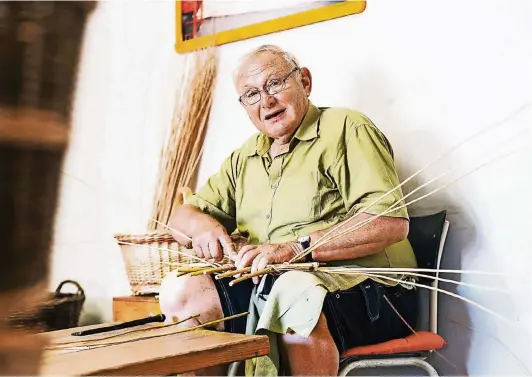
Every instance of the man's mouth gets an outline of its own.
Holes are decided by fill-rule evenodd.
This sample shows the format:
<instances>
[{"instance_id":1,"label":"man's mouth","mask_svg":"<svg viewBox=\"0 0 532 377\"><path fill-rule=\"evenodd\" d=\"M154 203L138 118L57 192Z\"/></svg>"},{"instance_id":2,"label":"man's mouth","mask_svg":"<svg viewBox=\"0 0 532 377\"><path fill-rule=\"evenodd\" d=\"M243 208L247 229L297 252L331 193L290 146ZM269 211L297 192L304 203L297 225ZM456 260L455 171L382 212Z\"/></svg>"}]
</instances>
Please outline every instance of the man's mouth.
<instances>
[{"instance_id":1,"label":"man's mouth","mask_svg":"<svg viewBox=\"0 0 532 377\"><path fill-rule=\"evenodd\" d=\"M281 115L282 114L285 112L285 109L282 109L275 112L268 114L265 116L265 120L269 120Z\"/></svg>"}]
</instances>

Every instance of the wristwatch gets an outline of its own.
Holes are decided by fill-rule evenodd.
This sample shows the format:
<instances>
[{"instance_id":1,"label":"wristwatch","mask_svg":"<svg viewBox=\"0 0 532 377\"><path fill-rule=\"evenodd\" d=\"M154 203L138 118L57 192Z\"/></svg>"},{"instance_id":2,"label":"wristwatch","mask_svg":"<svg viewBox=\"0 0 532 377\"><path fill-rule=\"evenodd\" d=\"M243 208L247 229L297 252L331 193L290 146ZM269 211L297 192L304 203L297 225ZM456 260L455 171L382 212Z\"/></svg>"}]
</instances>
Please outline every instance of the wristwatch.
<instances>
[{"instance_id":1,"label":"wristwatch","mask_svg":"<svg viewBox=\"0 0 532 377\"><path fill-rule=\"evenodd\" d=\"M309 236L302 236L297 239L298 244L302 247L303 251L307 250L310 246L311 241L311 237ZM306 255L304 261L307 262L312 262L312 253L310 253Z\"/></svg>"}]
</instances>

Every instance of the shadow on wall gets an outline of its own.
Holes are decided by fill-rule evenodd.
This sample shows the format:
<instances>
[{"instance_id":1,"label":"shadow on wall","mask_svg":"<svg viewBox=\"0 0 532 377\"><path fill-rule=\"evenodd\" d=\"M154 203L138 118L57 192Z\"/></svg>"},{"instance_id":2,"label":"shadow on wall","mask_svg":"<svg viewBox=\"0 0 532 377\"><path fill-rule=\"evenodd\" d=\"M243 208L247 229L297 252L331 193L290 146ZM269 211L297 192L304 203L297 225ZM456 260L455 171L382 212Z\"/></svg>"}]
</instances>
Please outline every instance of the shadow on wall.
<instances>
[{"instance_id":1,"label":"shadow on wall","mask_svg":"<svg viewBox=\"0 0 532 377\"><path fill-rule=\"evenodd\" d=\"M91 325L100 324L104 322L101 313L101 308L93 302L89 302L83 309L82 318L80 318L80 326L84 326Z\"/></svg>"},{"instance_id":2,"label":"shadow on wall","mask_svg":"<svg viewBox=\"0 0 532 377\"><path fill-rule=\"evenodd\" d=\"M400 180L402 181L430 163L448 148L437 139L429 124L424 124L422 119L408 119L403 115L399 114L400 106L396 106L397 102L385 73L368 70L364 72L364 76L355 78L356 95L352 107L366 114L387 136L393 147ZM420 216L447 210L450 227L442 259L442 269L462 269L463 259L469 251L481 248L476 228L476 216L469 206L466 196L475 194L471 192L461 192L459 182L408 207L410 216ZM439 352L445 359L433 353L431 362L441 375L467 375L467 367L473 334L468 329L471 325L471 319L468 312L468 304L459 299L439 293L439 310L438 333L447 340L448 346ZM459 161L454 161L451 155L438 162L436 171L430 169L418 175L402 187L405 195L433 178L438 174L453 167ZM413 194L407 201L428 193L443 183L436 181ZM459 295L456 284L440 284L440 288ZM441 277L461 281L463 276L455 274L442 274ZM464 325L459 332L455 331L454 321Z\"/></svg>"}]
</instances>

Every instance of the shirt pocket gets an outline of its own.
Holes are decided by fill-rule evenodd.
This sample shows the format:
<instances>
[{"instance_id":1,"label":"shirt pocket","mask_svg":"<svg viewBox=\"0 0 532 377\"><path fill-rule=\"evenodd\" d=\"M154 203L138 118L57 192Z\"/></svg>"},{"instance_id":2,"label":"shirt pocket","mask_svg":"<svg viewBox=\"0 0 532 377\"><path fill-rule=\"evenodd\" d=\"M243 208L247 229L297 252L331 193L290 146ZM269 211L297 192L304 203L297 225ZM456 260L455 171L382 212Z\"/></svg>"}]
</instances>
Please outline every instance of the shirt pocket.
<instances>
[{"instance_id":1,"label":"shirt pocket","mask_svg":"<svg viewBox=\"0 0 532 377\"><path fill-rule=\"evenodd\" d=\"M331 183L327 178L318 168L309 174L308 192L311 193L310 204L308 210L308 217L311 222L315 222L321 219L322 215L327 209L328 204L334 198L330 194L334 189Z\"/></svg>"},{"instance_id":2,"label":"shirt pocket","mask_svg":"<svg viewBox=\"0 0 532 377\"><path fill-rule=\"evenodd\" d=\"M320 220L324 220L328 221L332 219L332 217L339 217L343 212L342 198L339 191L334 182L323 172L318 169L314 172L315 187L315 195L312 201L312 210L310 214L314 221Z\"/></svg>"}]
</instances>

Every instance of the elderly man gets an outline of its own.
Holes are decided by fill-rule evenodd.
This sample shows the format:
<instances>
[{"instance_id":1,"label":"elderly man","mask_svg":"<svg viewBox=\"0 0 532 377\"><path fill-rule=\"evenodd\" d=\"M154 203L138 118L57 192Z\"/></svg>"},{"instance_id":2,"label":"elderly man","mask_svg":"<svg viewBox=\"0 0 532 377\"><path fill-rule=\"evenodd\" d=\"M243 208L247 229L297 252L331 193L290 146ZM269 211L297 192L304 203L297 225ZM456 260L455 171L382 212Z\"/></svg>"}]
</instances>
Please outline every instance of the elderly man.
<instances>
[{"instance_id":1,"label":"elderly man","mask_svg":"<svg viewBox=\"0 0 532 377\"><path fill-rule=\"evenodd\" d=\"M402 200L401 190L397 190L371 207L372 202L399 184L394 165L392 148L386 138L368 118L359 112L343 108L318 108L309 101L312 85L311 71L300 66L292 55L275 46L266 45L252 51L242 59L234 78L240 104L259 131L226 159L217 173L175 213L170 225L191 238L191 243L177 232L173 234L179 243L193 247L199 257L219 259L226 255L233 259L239 269L250 265L253 271L291 260L297 253L312 245L333 226L342 222L350 226L350 216L357 214L356 222L365 220ZM230 278L215 280L208 276L182 277L163 284L160 300L163 309L181 317L201 312L196 324L247 311L251 300L283 283L277 294L289 297L292 292L299 304L283 308L284 313L292 310L292 315L284 315L276 309L269 310L265 328L277 334L281 364L284 372L294 375L337 375L340 356L346 348L380 342L407 335L408 328L382 296L386 296L404 319L414 326L416 319L416 293L401 286L389 286L368 280L361 284L360 278L349 280L347 276L319 278L311 284L316 290L301 288L306 275L291 275L289 271L280 277L269 275L229 286ZM408 215L405 208L378 218L370 224L314 249L307 259L333 265L350 265L385 267L416 267L415 256L406 238L409 228ZM246 317L219 324L218 330L242 333L246 332ZM235 230L248 237L249 245L232 251L230 236ZM307 328L296 323L298 316L304 317Z\"/></svg>"}]
</instances>

